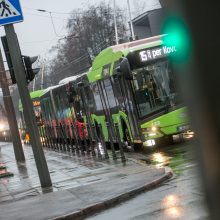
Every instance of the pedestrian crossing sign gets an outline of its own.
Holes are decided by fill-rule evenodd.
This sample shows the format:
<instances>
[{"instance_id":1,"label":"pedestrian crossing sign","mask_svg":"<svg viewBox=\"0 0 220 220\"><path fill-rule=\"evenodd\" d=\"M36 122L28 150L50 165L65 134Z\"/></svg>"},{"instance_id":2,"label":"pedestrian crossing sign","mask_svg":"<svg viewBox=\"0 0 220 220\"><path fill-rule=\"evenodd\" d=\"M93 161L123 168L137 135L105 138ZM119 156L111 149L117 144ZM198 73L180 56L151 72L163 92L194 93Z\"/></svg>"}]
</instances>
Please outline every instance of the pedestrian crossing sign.
<instances>
[{"instance_id":1,"label":"pedestrian crossing sign","mask_svg":"<svg viewBox=\"0 0 220 220\"><path fill-rule=\"evenodd\" d=\"M23 15L21 10L21 6L20 5L19 0L0 0L0 25L4 25L8 24L15 23L23 21Z\"/></svg>"}]
</instances>

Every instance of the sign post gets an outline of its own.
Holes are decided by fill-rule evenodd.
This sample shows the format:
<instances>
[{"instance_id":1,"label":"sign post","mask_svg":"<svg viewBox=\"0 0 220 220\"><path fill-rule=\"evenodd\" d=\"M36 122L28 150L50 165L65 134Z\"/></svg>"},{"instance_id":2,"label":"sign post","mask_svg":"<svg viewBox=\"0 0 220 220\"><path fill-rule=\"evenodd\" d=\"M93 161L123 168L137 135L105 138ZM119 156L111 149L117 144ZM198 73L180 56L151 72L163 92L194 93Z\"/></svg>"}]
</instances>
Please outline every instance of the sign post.
<instances>
[{"instance_id":1,"label":"sign post","mask_svg":"<svg viewBox=\"0 0 220 220\"><path fill-rule=\"evenodd\" d=\"M30 134L30 143L31 143L35 160L39 176L41 185L43 188L52 186L52 184L47 164L41 143L39 133L36 122L32 103L27 85L27 80L25 76L25 71L21 55L21 53L16 33L15 34L13 23L18 22L23 20L23 18L20 5L18 0L2 0L0 3L0 11L3 11L0 14L0 24L4 26L9 49L16 80L23 108L24 116L28 131Z\"/></svg>"}]
</instances>

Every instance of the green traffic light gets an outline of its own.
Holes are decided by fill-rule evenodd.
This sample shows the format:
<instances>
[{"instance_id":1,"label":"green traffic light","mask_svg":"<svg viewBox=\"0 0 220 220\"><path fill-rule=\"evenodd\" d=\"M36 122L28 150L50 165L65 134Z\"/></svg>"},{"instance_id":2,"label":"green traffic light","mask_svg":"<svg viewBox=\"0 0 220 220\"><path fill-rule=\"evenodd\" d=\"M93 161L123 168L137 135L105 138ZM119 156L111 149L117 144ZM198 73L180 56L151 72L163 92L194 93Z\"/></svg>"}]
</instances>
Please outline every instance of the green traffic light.
<instances>
[{"instance_id":1,"label":"green traffic light","mask_svg":"<svg viewBox=\"0 0 220 220\"><path fill-rule=\"evenodd\" d=\"M188 28L185 22L183 21L181 17L173 16L169 16L165 21L163 26L162 29L162 34L164 34L163 41L164 45L170 47L175 45L176 51L177 52L170 55L170 59L175 62L182 63L189 61L191 55L192 49L192 44L191 39Z\"/></svg>"}]
</instances>

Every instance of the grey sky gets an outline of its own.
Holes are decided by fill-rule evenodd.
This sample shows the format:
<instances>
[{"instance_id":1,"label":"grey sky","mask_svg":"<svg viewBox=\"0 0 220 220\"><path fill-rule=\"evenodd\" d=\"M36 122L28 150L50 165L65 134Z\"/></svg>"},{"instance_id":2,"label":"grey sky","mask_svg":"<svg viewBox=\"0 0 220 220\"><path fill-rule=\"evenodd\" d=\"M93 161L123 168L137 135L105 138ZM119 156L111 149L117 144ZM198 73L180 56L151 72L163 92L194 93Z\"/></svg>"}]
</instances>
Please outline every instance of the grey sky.
<instances>
[{"instance_id":1,"label":"grey sky","mask_svg":"<svg viewBox=\"0 0 220 220\"><path fill-rule=\"evenodd\" d=\"M24 22L15 24L15 29L19 39L22 54L31 56L35 55L39 55L43 57L48 54L48 51L54 44L55 46L59 38L54 32L52 24L49 13L45 13L39 12L35 9L42 9L53 12L59 12L57 13L52 13L54 23L56 31L58 35L62 36L66 35L65 27L69 14L73 9L82 8L87 8L88 3L92 5L97 4L103 0L20 0L23 12L24 18ZM134 5L135 1L137 6L141 2L148 2L144 4L146 5L145 11L153 8L158 7L158 0L130 0L131 6L131 10L134 11L138 9ZM126 7L127 0L116 1L117 6ZM0 36L4 35L3 27L0 27ZM108 3L113 4L113 0L104 0Z\"/></svg>"}]
</instances>

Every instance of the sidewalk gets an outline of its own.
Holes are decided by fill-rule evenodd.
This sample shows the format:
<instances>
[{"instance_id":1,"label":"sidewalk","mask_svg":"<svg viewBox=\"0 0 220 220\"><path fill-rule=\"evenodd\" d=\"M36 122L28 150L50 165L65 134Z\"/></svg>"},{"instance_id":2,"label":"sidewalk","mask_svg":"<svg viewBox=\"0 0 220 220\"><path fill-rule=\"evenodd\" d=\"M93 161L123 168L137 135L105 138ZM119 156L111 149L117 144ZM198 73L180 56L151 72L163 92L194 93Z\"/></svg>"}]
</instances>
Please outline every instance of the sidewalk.
<instances>
[{"instance_id":1,"label":"sidewalk","mask_svg":"<svg viewBox=\"0 0 220 220\"><path fill-rule=\"evenodd\" d=\"M4 162L8 171L13 173L14 177L4 178L0 179L0 213L1 219L8 220L20 219L24 220L56 219L79 219L123 201L143 191L155 187L172 176L172 172L165 172L165 168L157 168L153 166L140 163L135 159L138 155L130 156L131 154L127 155L127 160L126 164L122 164L119 158L115 163L111 158L109 161L101 160L87 156L82 157L75 156L70 153L55 152L49 150L45 150L45 154L48 164L53 185L52 189L47 189L44 193L41 189L31 147L29 146L24 146L24 151L26 159L26 163L22 164L16 164L14 157L12 144L0 143L0 162Z\"/></svg>"}]
</instances>

